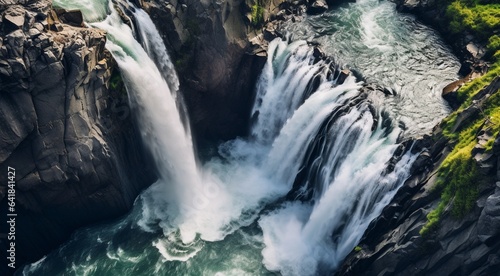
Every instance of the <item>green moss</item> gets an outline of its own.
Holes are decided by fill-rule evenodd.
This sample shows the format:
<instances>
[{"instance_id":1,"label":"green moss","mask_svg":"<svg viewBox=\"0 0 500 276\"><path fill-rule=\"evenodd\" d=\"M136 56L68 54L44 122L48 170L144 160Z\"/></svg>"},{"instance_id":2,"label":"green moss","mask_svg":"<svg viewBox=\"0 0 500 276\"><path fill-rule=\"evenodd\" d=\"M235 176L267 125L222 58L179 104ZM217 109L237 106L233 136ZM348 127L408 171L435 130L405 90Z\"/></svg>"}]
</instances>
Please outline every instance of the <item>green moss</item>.
<instances>
[{"instance_id":1,"label":"green moss","mask_svg":"<svg viewBox=\"0 0 500 276\"><path fill-rule=\"evenodd\" d=\"M438 180L435 188L441 191L441 200L437 208L430 212L427 216L427 224L419 231L423 237L436 228L446 207L451 204L451 212L456 218L460 218L467 214L472 207L478 195L477 178L477 168L475 163L472 158L471 152L476 143L475 137L470 135L468 128L463 135L464 142L457 144L454 149L443 162L438 170Z\"/></svg>"},{"instance_id":2,"label":"green moss","mask_svg":"<svg viewBox=\"0 0 500 276\"><path fill-rule=\"evenodd\" d=\"M496 30L500 28L500 4L483 4L479 1L472 1L456 0L447 7L446 15L450 20L450 32L456 33L466 31L470 31L483 38L486 39Z\"/></svg>"},{"instance_id":3,"label":"green moss","mask_svg":"<svg viewBox=\"0 0 500 276\"><path fill-rule=\"evenodd\" d=\"M420 236L427 236L429 233L437 228L441 214L442 214L446 205L445 201L441 201L436 209L432 210L427 216L427 222L419 232Z\"/></svg>"},{"instance_id":4,"label":"green moss","mask_svg":"<svg viewBox=\"0 0 500 276\"><path fill-rule=\"evenodd\" d=\"M487 49L492 52L495 52L500 50L500 36L496 35L492 35L488 40L488 42Z\"/></svg>"},{"instance_id":5,"label":"green moss","mask_svg":"<svg viewBox=\"0 0 500 276\"><path fill-rule=\"evenodd\" d=\"M495 138L500 132L500 92L494 93L486 99L482 107L481 113L467 122L464 122L462 127L454 133L452 130L458 116L465 108L471 104L473 96L493 81L496 77L500 76L500 62L497 54L495 57L497 60L486 74L463 86L459 91L459 98L463 99L463 103L459 109L448 116L442 123L443 134L454 146L450 154L447 156L438 169L438 179L435 187L436 191L441 192L441 200L436 209L430 212L427 216L427 223L420 231L421 235L425 236L438 226L441 216L448 205L454 218L461 218L470 211L478 197L478 184L480 181L478 175L477 166L475 162L472 158L472 151L477 142L477 134L482 129L487 129ZM485 144L485 151L491 151L494 143L494 137Z\"/></svg>"},{"instance_id":6,"label":"green moss","mask_svg":"<svg viewBox=\"0 0 500 276\"><path fill-rule=\"evenodd\" d=\"M264 8L262 5L261 0L258 0L252 5L251 10L251 20L252 25L257 26L261 26L264 22Z\"/></svg>"}]
</instances>

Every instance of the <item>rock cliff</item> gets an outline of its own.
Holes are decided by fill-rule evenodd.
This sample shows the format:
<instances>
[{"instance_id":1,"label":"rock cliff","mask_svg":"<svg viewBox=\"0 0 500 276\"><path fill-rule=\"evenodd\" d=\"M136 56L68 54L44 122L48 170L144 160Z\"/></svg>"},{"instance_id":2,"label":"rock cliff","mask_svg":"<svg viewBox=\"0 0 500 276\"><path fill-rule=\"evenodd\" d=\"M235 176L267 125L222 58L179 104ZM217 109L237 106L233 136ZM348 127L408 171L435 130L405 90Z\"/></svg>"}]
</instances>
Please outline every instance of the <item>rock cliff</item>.
<instances>
[{"instance_id":1,"label":"rock cliff","mask_svg":"<svg viewBox=\"0 0 500 276\"><path fill-rule=\"evenodd\" d=\"M7 211L7 165L16 169L16 237L17 263L36 260L69 237L70 233L78 227L107 218L114 217L129 210L137 194L155 180L155 173L142 151L140 136L133 123L129 111L126 93L116 65L109 52L105 49L106 37L104 31L83 27L81 13L52 9L50 0L37 1L0 1L0 123L2 131L0 137L0 193L2 215ZM5 247L6 237L2 235L1 245Z\"/></svg>"}]
</instances>

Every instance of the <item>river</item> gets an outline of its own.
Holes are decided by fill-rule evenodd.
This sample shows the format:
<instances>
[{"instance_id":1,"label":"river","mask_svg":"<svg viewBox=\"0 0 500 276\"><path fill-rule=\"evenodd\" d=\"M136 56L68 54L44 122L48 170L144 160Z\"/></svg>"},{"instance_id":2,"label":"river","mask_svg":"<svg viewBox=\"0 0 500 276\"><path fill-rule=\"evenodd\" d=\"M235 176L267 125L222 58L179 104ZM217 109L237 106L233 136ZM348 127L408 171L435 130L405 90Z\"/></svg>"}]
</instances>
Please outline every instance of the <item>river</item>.
<instances>
[{"instance_id":1,"label":"river","mask_svg":"<svg viewBox=\"0 0 500 276\"><path fill-rule=\"evenodd\" d=\"M198 159L179 101L179 81L164 45L149 16L140 9L134 9L134 31L121 21L112 4L104 0L69 1L57 0L54 4L66 8L80 8L91 26L107 30L109 39L106 46L118 62L144 142L154 158L161 178L138 197L130 214L118 220L78 230L67 243L37 262L23 267L23 275L327 275L333 273L343 259L357 244L370 221L377 217L409 175L409 169L418 155L409 151L399 152L399 144L405 139L425 134L450 111L439 93L447 83L457 79L459 64L434 31L424 26L411 17L397 13L393 4L385 1L365 0L342 5L322 15L306 17L303 21L286 24L283 31L289 33L287 40L277 39L270 43L267 61L256 84L250 136L222 143L217 154L203 162ZM331 60L314 60L312 44L319 43ZM356 72L342 83L338 82L339 71L344 67ZM366 84L377 85L390 92L367 91Z\"/></svg>"}]
</instances>

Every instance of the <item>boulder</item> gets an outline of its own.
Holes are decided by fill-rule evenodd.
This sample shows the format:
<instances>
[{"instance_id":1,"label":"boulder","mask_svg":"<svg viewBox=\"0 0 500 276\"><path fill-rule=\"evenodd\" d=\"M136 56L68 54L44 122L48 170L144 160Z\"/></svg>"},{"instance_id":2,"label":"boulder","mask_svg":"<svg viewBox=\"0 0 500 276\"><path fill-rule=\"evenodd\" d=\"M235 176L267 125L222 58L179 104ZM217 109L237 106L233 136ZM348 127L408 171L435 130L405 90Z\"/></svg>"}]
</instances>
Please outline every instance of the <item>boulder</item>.
<instances>
[{"instance_id":1,"label":"boulder","mask_svg":"<svg viewBox=\"0 0 500 276\"><path fill-rule=\"evenodd\" d=\"M314 15L322 13L328 10L328 5L326 1L324 0L313 0L313 2L309 4L308 8L307 9L307 13L311 15Z\"/></svg>"},{"instance_id":2,"label":"boulder","mask_svg":"<svg viewBox=\"0 0 500 276\"><path fill-rule=\"evenodd\" d=\"M337 84L341 84L344 83L344 82L351 73L352 72L348 69L344 69L342 70L341 70L340 74L337 80Z\"/></svg>"},{"instance_id":3,"label":"boulder","mask_svg":"<svg viewBox=\"0 0 500 276\"><path fill-rule=\"evenodd\" d=\"M83 16L81 11L79 10L69 10L69 11L62 9L57 9L56 12L60 21L69 25L77 27L83 27L84 25Z\"/></svg>"},{"instance_id":4,"label":"boulder","mask_svg":"<svg viewBox=\"0 0 500 276\"><path fill-rule=\"evenodd\" d=\"M14 31L12 30L22 29L25 21L24 14L6 13L8 14L5 14L3 19L4 27L4 31L7 32Z\"/></svg>"}]
</instances>

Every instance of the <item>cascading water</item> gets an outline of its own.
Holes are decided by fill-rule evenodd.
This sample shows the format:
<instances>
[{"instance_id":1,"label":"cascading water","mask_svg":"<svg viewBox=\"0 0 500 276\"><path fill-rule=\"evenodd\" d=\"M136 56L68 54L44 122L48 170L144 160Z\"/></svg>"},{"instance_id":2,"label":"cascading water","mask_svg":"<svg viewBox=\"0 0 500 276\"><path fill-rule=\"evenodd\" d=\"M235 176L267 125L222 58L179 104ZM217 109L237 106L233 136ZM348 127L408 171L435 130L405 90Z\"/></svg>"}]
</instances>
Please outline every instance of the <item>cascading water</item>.
<instances>
[{"instance_id":1,"label":"cascading water","mask_svg":"<svg viewBox=\"0 0 500 276\"><path fill-rule=\"evenodd\" d=\"M431 31L414 22L410 17L398 15L390 4L369 0L347 5L325 16L308 18L306 22L292 23L285 27L294 33L293 42L277 39L270 43L267 61L257 85L255 103L251 114L253 123L249 138L240 138L220 144L219 154L203 164L197 160L179 95L179 83L163 42L147 14L124 0L117 5L101 0L79 2L60 0L55 4L67 8L80 8L91 25L106 30L109 38L107 46L117 61L125 81L130 101L144 140L155 160L161 178L139 197L131 214L117 222L78 231L70 242L38 262L24 268L24 274L131 275L266 275L278 272L284 275L330 274L358 242L370 221L376 217L408 176L409 168L416 156L409 151L401 152L398 147L402 137L424 131L448 111L436 94L458 71L458 64ZM395 96L367 90L351 75L341 84L337 83L340 67L328 60L316 60L311 47L305 41L312 34L339 63L358 71L366 80L389 88ZM126 9L134 24L132 29L123 23L115 10L116 5ZM422 74L420 64L427 68L426 82L420 88L412 79L415 74ZM410 119L414 102L426 116L413 124ZM427 44L430 38L437 48L417 46ZM387 37L381 37L380 29L388 30ZM402 62L409 67L398 72ZM384 21L373 10L384 13ZM341 33L356 33L347 37ZM407 44L416 49L403 48Z\"/></svg>"}]
</instances>

